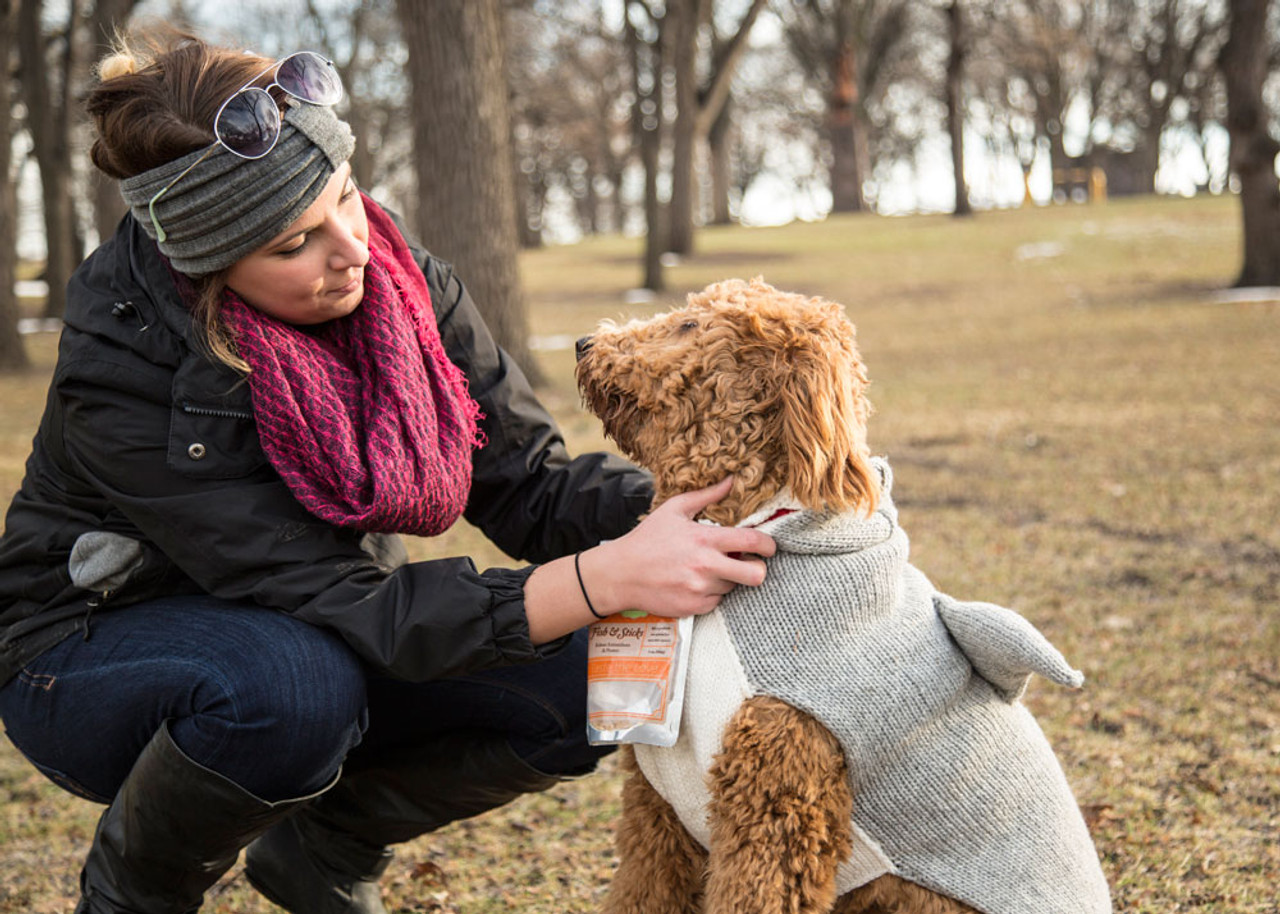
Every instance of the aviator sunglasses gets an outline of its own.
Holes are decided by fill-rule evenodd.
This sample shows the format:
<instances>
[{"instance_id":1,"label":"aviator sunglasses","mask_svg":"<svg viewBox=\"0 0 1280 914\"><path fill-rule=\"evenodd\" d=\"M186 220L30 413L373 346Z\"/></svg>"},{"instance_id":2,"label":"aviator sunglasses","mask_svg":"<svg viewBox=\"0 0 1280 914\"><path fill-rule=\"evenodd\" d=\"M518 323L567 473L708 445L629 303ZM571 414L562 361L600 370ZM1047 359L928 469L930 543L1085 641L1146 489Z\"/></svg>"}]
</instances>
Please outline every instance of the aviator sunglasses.
<instances>
[{"instance_id":1,"label":"aviator sunglasses","mask_svg":"<svg viewBox=\"0 0 1280 914\"><path fill-rule=\"evenodd\" d=\"M201 156L152 197L148 205L149 214L159 242L165 242L167 237L155 214L154 207L157 201L198 164L220 146L247 161L262 158L272 150L279 139L282 127L281 111L268 90L277 87L287 94L303 102L324 106L334 106L343 96L342 83L333 62L314 52L303 51L292 54L269 65L223 103L215 116L213 127L216 142L210 145ZM274 70L273 83L265 87L253 86L256 82Z\"/></svg>"}]
</instances>

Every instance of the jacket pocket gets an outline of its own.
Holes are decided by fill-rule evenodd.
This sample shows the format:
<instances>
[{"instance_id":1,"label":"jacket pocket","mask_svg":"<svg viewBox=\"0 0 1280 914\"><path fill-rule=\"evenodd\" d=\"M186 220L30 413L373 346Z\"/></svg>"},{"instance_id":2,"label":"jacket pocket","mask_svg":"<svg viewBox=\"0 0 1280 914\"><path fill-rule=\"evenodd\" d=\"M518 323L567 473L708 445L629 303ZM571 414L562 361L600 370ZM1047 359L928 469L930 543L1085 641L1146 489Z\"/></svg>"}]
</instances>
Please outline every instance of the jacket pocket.
<instances>
[{"instance_id":1,"label":"jacket pocket","mask_svg":"<svg viewBox=\"0 0 1280 914\"><path fill-rule=\"evenodd\" d=\"M267 460L260 443L253 414L245 409L204 406L186 401L177 401L172 408L167 457L168 466L181 475L202 479L228 479L244 477L266 466Z\"/></svg>"}]
</instances>

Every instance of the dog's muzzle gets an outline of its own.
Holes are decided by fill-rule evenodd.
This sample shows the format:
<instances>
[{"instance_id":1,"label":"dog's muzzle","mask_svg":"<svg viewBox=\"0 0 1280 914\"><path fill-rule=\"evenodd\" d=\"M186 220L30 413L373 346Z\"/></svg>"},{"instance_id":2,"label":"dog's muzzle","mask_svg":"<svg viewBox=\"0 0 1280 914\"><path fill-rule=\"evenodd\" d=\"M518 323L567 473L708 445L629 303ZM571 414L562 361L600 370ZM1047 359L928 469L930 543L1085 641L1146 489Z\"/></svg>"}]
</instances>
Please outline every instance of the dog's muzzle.
<instances>
[{"instance_id":1,"label":"dog's muzzle","mask_svg":"<svg viewBox=\"0 0 1280 914\"><path fill-rule=\"evenodd\" d=\"M575 348L576 359L581 360L585 356L592 346L592 338L589 336L580 338L576 341Z\"/></svg>"}]
</instances>

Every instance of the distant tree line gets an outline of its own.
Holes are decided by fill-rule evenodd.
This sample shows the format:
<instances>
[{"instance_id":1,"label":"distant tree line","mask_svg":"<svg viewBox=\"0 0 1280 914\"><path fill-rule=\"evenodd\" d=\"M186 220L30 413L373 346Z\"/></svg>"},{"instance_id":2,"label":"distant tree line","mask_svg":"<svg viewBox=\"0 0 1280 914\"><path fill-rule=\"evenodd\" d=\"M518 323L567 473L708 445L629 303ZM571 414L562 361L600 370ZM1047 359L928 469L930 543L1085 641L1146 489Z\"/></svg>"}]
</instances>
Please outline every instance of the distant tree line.
<instances>
[{"instance_id":1,"label":"distant tree line","mask_svg":"<svg viewBox=\"0 0 1280 914\"><path fill-rule=\"evenodd\" d=\"M1275 170L1280 32L1271 0L411 0L246 0L215 18L197 0L0 0L0 57L10 68L0 99L11 114L0 123L0 283L0 366L20 366L25 356L16 332L14 187L29 167L39 170L49 292L44 315L61 316L65 283L92 237L107 238L124 211L113 183L96 180L87 164L87 125L78 103L113 32L157 18L270 54L311 47L333 57L350 95L343 112L360 138L352 165L358 182L404 215L433 250L457 263L505 343L524 358L524 321L513 247L539 245L552 225L577 234L642 230L647 243L638 279L649 289L662 289L665 255L693 253L698 226L734 222L752 183L769 172L822 199L826 212L876 212L895 168L915 162L927 137L950 136L957 215L972 212L964 142L981 142L989 156L1018 161L1028 182L1034 165L1110 164L1122 158L1135 190L1153 192L1162 162L1189 142L1205 157L1215 129L1230 134L1232 187L1241 193L1247 241L1239 283L1280 284L1280 193Z\"/></svg>"}]
</instances>

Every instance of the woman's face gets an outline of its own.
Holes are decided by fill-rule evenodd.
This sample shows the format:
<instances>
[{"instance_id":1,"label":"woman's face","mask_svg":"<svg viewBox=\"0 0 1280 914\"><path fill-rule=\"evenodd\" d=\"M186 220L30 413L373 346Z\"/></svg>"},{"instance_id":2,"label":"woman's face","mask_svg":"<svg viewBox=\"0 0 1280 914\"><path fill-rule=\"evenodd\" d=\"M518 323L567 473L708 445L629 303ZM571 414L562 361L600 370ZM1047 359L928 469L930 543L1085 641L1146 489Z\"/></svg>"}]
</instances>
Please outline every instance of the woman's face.
<instances>
[{"instance_id":1,"label":"woman's face","mask_svg":"<svg viewBox=\"0 0 1280 914\"><path fill-rule=\"evenodd\" d=\"M364 268L369 258L367 220L363 203L350 175L350 164L344 164L333 174L322 193L298 219L269 242L236 263L229 269L225 283L249 305L283 322L301 325L316 324L349 314L360 304L364 291Z\"/></svg>"}]
</instances>

